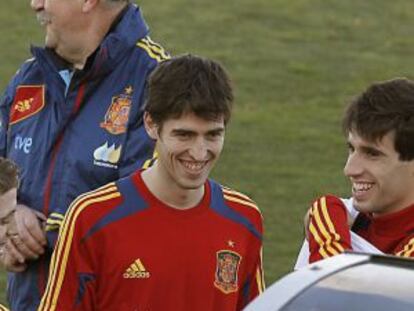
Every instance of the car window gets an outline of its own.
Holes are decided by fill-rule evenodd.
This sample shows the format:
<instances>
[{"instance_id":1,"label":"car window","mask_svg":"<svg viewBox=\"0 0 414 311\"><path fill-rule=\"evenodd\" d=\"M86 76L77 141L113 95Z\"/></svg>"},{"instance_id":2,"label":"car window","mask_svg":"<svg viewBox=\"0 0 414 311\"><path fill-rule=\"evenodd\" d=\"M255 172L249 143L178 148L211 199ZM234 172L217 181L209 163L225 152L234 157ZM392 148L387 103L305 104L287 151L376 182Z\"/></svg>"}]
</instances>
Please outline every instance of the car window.
<instances>
[{"instance_id":1,"label":"car window","mask_svg":"<svg viewBox=\"0 0 414 311\"><path fill-rule=\"evenodd\" d=\"M346 269L338 272L319 281L303 292L280 310L287 311L365 311L369 310L382 311L414 311L414 270L402 267L390 266L383 264L368 263Z\"/></svg>"}]
</instances>

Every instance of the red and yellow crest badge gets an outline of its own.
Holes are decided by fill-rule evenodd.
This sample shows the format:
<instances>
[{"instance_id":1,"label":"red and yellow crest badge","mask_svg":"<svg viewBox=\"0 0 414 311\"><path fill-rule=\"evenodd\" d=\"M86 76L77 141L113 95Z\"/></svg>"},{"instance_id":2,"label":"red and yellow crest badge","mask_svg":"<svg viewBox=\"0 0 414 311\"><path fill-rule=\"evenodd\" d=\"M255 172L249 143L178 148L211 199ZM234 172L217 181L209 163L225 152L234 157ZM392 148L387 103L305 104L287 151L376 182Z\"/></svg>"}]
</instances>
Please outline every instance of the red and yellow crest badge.
<instances>
[{"instance_id":1,"label":"red and yellow crest badge","mask_svg":"<svg viewBox=\"0 0 414 311\"><path fill-rule=\"evenodd\" d=\"M106 129L110 133L116 135L121 134L126 132L129 115L131 107L132 99L131 95L134 90L130 86L125 89L125 93L112 98L112 102L109 108L104 117L104 121L100 123L100 127Z\"/></svg>"},{"instance_id":2,"label":"red and yellow crest badge","mask_svg":"<svg viewBox=\"0 0 414 311\"><path fill-rule=\"evenodd\" d=\"M217 252L216 256L217 262L216 267L215 280L214 285L219 289L226 294L238 291L238 272L240 264L242 257L237 253L233 251L227 250L222 250Z\"/></svg>"},{"instance_id":3,"label":"red and yellow crest badge","mask_svg":"<svg viewBox=\"0 0 414 311\"><path fill-rule=\"evenodd\" d=\"M10 114L10 125L17 123L30 117L42 110L45 104L45 91L43 85L23 85L17 87L16 92L13 103L11 107Z\"/></svg>"}]
</instances>

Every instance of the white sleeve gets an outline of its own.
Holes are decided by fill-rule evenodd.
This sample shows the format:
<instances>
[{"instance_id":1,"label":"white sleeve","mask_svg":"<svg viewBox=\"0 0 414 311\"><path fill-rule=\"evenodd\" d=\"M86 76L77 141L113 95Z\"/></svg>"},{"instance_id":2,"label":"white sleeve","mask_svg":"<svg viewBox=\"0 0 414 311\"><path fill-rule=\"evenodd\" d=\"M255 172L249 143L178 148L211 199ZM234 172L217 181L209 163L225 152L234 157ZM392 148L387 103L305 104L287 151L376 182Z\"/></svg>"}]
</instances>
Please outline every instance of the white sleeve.
<instances>
[{"instance_id":1,"label":"white sleeve","mask_svg":"<svg viewBox=\"0 0 414 311\"><path fill-rule=\"evenodd\" d=\"M384 254L370 243L355 233L351 231L351 244L353 251L366 253L373 254ZM309 245L307 240L305 239L299 252L294 268L295 271L306 266L309 264L309 255L310 257L309 249Z\"/></svg>"},{"instance_id":2,"label":"white sleeve","mask_svg":"<svg viewBox=\"0 0 414 311\"><path fill-rule=\"evenodd\" d=\"M356 209L353 204L353 199L352 197L347 199L341 198L340 198L343 203L345 206L348 212L352 219L352 220L356 220L355 219L359 213Z\"/></svg>"}]
</instances>

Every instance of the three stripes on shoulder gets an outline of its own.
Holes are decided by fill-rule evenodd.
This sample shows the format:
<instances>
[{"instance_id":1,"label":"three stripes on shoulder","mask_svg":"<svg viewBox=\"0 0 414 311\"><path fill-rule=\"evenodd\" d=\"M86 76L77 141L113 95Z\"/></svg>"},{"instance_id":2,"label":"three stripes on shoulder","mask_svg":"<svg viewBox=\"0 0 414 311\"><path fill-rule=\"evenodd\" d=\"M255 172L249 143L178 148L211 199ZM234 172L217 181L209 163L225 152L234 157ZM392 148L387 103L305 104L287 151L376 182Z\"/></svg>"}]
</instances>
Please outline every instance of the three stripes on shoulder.
<instances>
[{"instance_id":1,"label":"three stripes on shoulder","mask_svg":"<svg viewBox=\"0 0 414 311\"><path fill-rule=\"evenodd\" d=\"M252 200L247 196L239 192L238 192L226 187L223 187L222 189L224 197L226 200L238 203L252 208L256 210L260 213L261 213L255 202Z\"/></svg>"},{"instance_id":2,"label":"three stripes on shoulder","mask_svg":"<svg viewBox=\"0 0 414 311\"><path fill-rule=\"evenodd\" d=\"M158 62L162 62L164 60L170 59L170 56L168 52L166 52L164 48L159 44L151 40L150 36L146 36L138 41L136 45L141 48L145 50L150 57L158 61Z\"/></svg>"}]
</instances>

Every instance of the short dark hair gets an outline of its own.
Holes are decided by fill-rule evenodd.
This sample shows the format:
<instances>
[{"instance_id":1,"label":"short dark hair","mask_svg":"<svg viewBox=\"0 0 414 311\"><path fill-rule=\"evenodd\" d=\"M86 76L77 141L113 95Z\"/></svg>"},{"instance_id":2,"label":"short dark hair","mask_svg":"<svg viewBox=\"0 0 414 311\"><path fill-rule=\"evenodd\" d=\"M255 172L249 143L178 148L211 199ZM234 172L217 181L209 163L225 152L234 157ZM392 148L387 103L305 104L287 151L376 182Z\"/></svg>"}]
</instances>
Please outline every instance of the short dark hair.
<instances>
[{"instance_id":1,"label":"short dark hair","mask_svg":"<svg viewBox=\"0 0 414 311\"><path fill-rule=\"evenodd\" d=\"M18 175L19 171L15 163L10 160L5 158L0 157L0 195L1 195L13 188L17 188L19 183L19 180Z\"/></svg>"},{"instance_id":2,"label":"short dark hair","mask_svg":"<svg viewBox=\"0 0 414 311\"><path fill-rule=\"evenodd\" d=\"M174 57L160 63L150 76L148 86L148 96L145 109L149 114L155 123L162 127L163 122L171 118L177 118L186 113L193 113L200 118L208 120L216 120L223 116L225 124L230 120L232 104L234 98L232 85L229 77L226 71L218 62L189 54L180 56Z\"/></svg>"},{"instance_id":3,"label":"short dark hair","mask_svg":"<svg viewBox=\"0 0 414 311\"><path fill-rule=\"evenodd\" d=\"M410 161L414 159L414 82L404 78L396 78L397 79L372 84L361 94L353 100L346 110L343 120L343 127L344 133L355 132L360 136L367 140L372 142L381 140L385 135L391 132L395 132L394 148L399 154L400 161Z\"/></svg>"}]
</instances>

